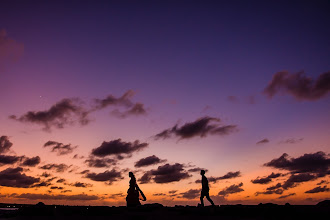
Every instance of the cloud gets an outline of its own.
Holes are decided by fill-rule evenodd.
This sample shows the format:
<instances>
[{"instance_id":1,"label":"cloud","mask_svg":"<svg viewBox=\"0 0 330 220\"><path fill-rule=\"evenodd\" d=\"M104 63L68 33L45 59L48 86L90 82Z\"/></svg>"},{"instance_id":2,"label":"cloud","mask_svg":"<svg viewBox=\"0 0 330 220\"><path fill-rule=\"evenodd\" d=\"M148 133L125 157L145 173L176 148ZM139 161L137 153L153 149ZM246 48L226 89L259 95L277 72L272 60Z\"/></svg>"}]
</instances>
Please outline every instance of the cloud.
<instances>
[{"instance_id":1,"label":"cloud","mask_svg":"<svg viewBox=\"0 0 330 220\"><path fill-rule=\"evenodd\" d=\"M109 197L107 198L113 199L117 199L121 197L122 197L126 196L122 193L118 193L114 194L109 195Z\"/></svg>"},{"instance_id":2,"label":"cloud","mask_svg":"<svg viewBox=\"0 0 330 220\"><path fill-rule=\"evenodd\" d=\"M1 136L0 139L0 154L8 152L13 144L10 142L8 136Z\"/></svg>"},{"instance_id":3,"label":"cloud","mask_svg":"<svg viewBox=\"0 0 330 220\"><path fill-rule=\"evenodd\" d=\"M307 172L314 173L318 173L319 176L323 176L329 173L330 159L328 154L327 156L324 152L320 151L319 152L308 154L304 154L304 155L297 158L289 158L288 154L284 153L281 157L274 159L269 162L264 164L264 166L266 166L290 171L296 173L303 173Z\"/></svg>"},{"instance_id":4,"label":"cloud","mask_svg":"<svg viewBox=\"0 0 330 220\"><path fill-rule=\"evenodd\" d=\"M278 199L282 199L292 196L296 195L296 193L290 193L292 194L285 195L278 197Z\"/></svg>"},{"instance_id":5,"label":"cloud","mask_svg":"<svg viewBox=\"0 0 330 220\"><path fill-rule=\"evenodd\" d=\"M76 183L69 184L70 186L79 187L85 188L94 186L91 184L79 182L74 182Z\"/></svg>"},{"instance_id":6,"label":"cloud","mask_svg":"<svg viewBox=\"0 0 330 220\"><path fill-rule=\"evenodd\" d=\"M94 195L81 194L71 195L58 195L42 194L38 194L25 193L18 195L14 195L13 197L22 199L37 200L71 200L69 201L78 200L98 200L100 199L98 196Z\"/></svg>"},{"instance_id":7,"label":"cloud","mask_svg":"<svg viewBox=\"0 0 330 220\"><path fill-rule=\"evenodd\" d=\"M50 189L54 189L63 190L65 188L63 187L53 186L51 187L50 188Z\"/></svg>"},{"instance_id":8,"label":"cloud","mask_svg":"<svg viewBox=\"0 0 330 220\"><path fill-rule=\"evenodd\" d=\"M110 170L112 171L108 171L108 170L102 173L96 173L90 172L86 173L84 177L90 179L94 181L106 182L110 185L114 182L119 180L123 178L120 171L118 171L114 169Z\"/></svg>"},{"instance_id":9,"label":"cloud","mask_svg":"<svg viewBox=\"0 0 330 220\"><path fill-rule=\"evenodd\" d=\"M303 141L303 138L296 139L294 138L290 138L279 142L279 144L295 144L300 142Z\"/></svg>"},{"instance_id":10,"label":"cloud","mask_svg":"<svg viewBox=\"0 0 330 220\"><path fill-rule=\"evenodd\" d=\"M147 157L141 159L135 163L135 167L143 167L157 164L165 162L167 160L162 160L156 156L154 155Z\"/></svg>"},{"instance_id":11,"label":"cloud","mask_svg":"<svg viewBox=\"0 0 330 220\"><path fill-rule=\"evenodd\" d=\"M201 170L204 170L205 172L209 171L207 169L198 167L194 167L196 168L192 168L187 171L189 172L193 172L200 173Z\"/></svg>"},{"instance_id":12,"label":"cloud","mask_svg":"<svg viewBox=\"0 0 330 220\"><path fill-rule=\"evenodd\" d=\"M239 171L235 171L237 172L229 172L226 174L222 176L218 177L209 177L208 180L210 182L216 183L217 181L222 180L236 178L241 176L241 172ZM201 180L197 180L194 182L198 183L201 183Z\"/></svg>"},{"instance_id":13,"label":"cloud","mask_svg":"<svg viewBox=\"0 0 330 220\"><path fill-rule=\"evenodd\" d=\"M322 186L317 186L319 187L316 187L312 189L305 192L306 193L314 193L325 192L329 192L330 191L330 187L329 189L327 186L320 187Z\"/></svg>"},{"instance_id":14,"label":"cloud","mask_svg":"<svg viewBox=\"0 0 330 220\"><path fill-rule=\"evenodd\" d=\"M253 180L251 180L252 183L257 184L266 184L272 181L272 179L277 178L283 175L280 173L272 173L266 177L260 178L259 177Z\"/></svg>"},{"instance_id":15,"label":"cloud","mask_svg":"<svg viewBox=\"0 0 330 220\"><path fill-rule=\"evenodd\" d=\"M197 189L191 189L187 191L186 192L180 193L178 197L180 198L191 199L195 199L195 198L200 196L201 191Z\"/></svg>"},{"instance_id":16,"label":"cloud","mask_svg":"<svg viewBox=\"0 0 330 220\"><path fill-rule=\"evenodd\" d=\"M39 176L47 178L52 176L52 174L45 172L44 172Z\"/></svg>"},{"instance_id":17,"label":"cloud","mask_svg":"<svg viewBox=\"0 0 330 220\"><path fill-rule=\"evenodd\" d=\"M187 123L180 127L179 128L177 124L171 128L167 129L156 135L154 137L155 140L169 138L173 136L173 135L180 138L178 139L186 139L196 137L201 137L201 138L205 137L209 135L227 135L236 131L237 131L237 126L235 125L220 125L220 119L218 118L214 118L206 116L207 117L204 117L200 118L193 122Z\"/></svg>"},{"instance_id":18,"label":"cloud","mask_svg":"<svg viewBox=\"0 0 330 220\"><path fill-rule=\"evenodd\" d=\"M61 191L61 193L73 192L71 191L73 190L65 190Z\"/></svg>"},{"instance_id":19,"label":"cloud","mask_svg":"<svg viewBox=\"0 0 330 220\"><path fill-rule=\"evenodd\" d=\"M77 154L76 154L71 158L74 159L83 159L84 157L85 156L80 156Z\"/></svg>"},{"instance_id":20,"label":"cloud","mask_svg":"<svg viewBox=\"0 0 330 220\"><path fill-rule=\"evenodd\" d=\"M309 181L317 179L318 177L312 174L308 173L302 173L298 174L294 174L289 177L284 183L282 186L285 189L292 188L296 186L300 183Z\"/></svg>"},{"instance_id":21,"label":"cloud","mask_svg":"<svg viewBox=\"0 0 330 220\"><path fill-rule=\"evenodd\" d=\"M326 72L319 75L316 80L306 76L304 72L299 72L291 75L288 71L281 71L283 72L278 72L274 74L272 79L264 90L263 93L270 98L271 98L275 95L280 92L289 94L298 100L307 100L312 101L317 100L324 97L329 93L330 89L330 72Z\"/></svg>"},{"instance_id":22,"label":"cloud","mask_svg":"<svg viewBox=\"0 0 330 220\"><path fill-rule=\"evenodd\" d=\"M112 95L108 95L106 98L102 99L94 99L94 103L95 105L94 109L101 109L106 108L106 107L115 105L120 106L130 107L134 105L131 99L135 94L135 92L131 90L126 91L121 97L117 98Z\"/></svg>"},{"instance_id":23,"label":"cloud","mask_svg":"<svg viewBox=\"0 0 330 220\"><path fill-rule=\"evenodd\" d=\"M23 168L19 167L15 168L8 168L4 170L0 171L0 185L3 186L11 187L24 188L28 188L34 184L40 181L40 180L41 179L30 176L28 176L23 173L22 174Z\"/></svg>"},{"instance_id":24,"label":"cloud","mask_svg":"<svg viewBox=\"0 0 330 220\"><path fill-rule=\"evenodd\" d=\"M62 163L63 164L47 164L38 168L48 170L54 170L56 172L61 172L59 173L66 171L70 166L67 165Z\"/></svg>"},{"instance_id":25,"label":"cloud","mask_svg":"<svg viewBox=\"0 0 330 220\"><path fill-rule=\"evenodd\" d=\"M82 101L78 98L74 98L70 99L63 99L52 106L48 110L42 111L30 111L19 117L12 115L8 118L16 120L20 122L25 122L43 125L43 130L47 131L51 131L51 128L56 128L60 129L65 127L69 125L72 125L78 122L82 125L85 125L89 123L88 114L90 113L84 109L82 105Z\"/></svg>"},{"instance_id":26,"label":"cloud","mask_svg":"<svg viewBox=\"0 0 330 220\"><path fill-rule=\"evenodd\" d=\"M226 196L230 194L238 193L244 191L244 189L242 189L243 183L241 182L242 183L235 185L237 184L230 185L232 186L227 187L219 192L218 195L222 196Z\"/></svg>"},{"instance_id":27,"label":"cloud","mask_svg":"<svg viewBox=\"0 0 330 220\"><path fill-rule=\"evenodd\" d=\"M59 183L63 183L67 181L66 180L62 178L60 179L59 179L55 182Z\"/></svg>"},{"instance_id":28,"label":"cloud","mask_svg":"<svg viewBox=\"0 0 330 220\"><path fill-rule=\"evenodd\" d=\"M43 181L39 183L37 183L31 186L31 188L37 188L50 186L52 184L48 181Z\"/></svg>"},{"instance_id":29,"label":"cloud","mask_svg":"<svg viewBox=\"0 0 330 220\"><path fill-rule=\"evenodd\" d=\"M326 184L330 183L329 182L325 180L321 180L318 184L317 182L317 185Z\"/></svg>"},{"instance_id":30,"label":"cloud","mask_svg":"<svg viewBox=\"0 0 330 220\"><path fill-rule=\"evenodd\" d=\"M256 143L257 145L260 144L265 144L270 142L267 138L265 139L263 139L259 141Z\"/></svg>"},{"instance_id":31,"label":"cloud","mask_svg":"<svg viewBox=\"0 0 330 220\"><path fill-rule=\"evenodd\" d=\"M0 32L0 65L1 65L7 61L15 61L19 59L22 55L24 51L24 44L18 42L13 39L8 37L5 29L1 29Z\"/></svg>"},{"instance_id":32,"label":"cloud","mask_svg":"<svg viewBox=\"0 0 330 220\"><path fill-rule=\"evenodd\" d=\"M260 194L267 194L265 195L274 194L282 194L284 190L282 189L274 189L272 190L267 190L263 192L256 192L255 195L258 196Z\"/></svg>"},{"instance_id":33,"label":"cloud","mask_svg":"<svg viewBox=\"0 0 330 220\"><path fill-rule=\"evenodd\" d=\"M152 179L152 177L150 171L146 172L145 172L142 177L138 179L139 183L142 184L149 183Z\"/></svg>"},{"instance_id":34,"label":"cloud","mask_svg":"<svg viewBox=\"0 0 330 220\"><path fill-rule=\"evenodd\" d=\"M33 167L39 164L41 160L39 156L34 156L36 157L30 157L32 158L27 157L24 157L23 162L23 163L19 164L23 166L28 166Z\"/></svg>"},{"instance_id":35,"label":"cloud","mask_svg":"<svg viewBox=\"0 0 330 220\"><path fill-rule=\"evenodd\" d=\"M86 163L88 167L92 167L99 168L107 167L107 168L113 165L116 165L117 161L117 160L109 158L103 158L99 159L99 158L90 157L89 159L85 160L85 164Z\"/></svg>"},{"instance_id":36,"label":"cloud","mask_svg":"<svg viewBox=\"0 0 330 220\"><path fill-rule=\"evenodd\" d=\"M148 146L148 143L141 143L137 140L133 142L125 142L120 140L122 139L118 139L107 142L104 141L99 147L93 149L92 151L92 155L100 157L111 156L113 155L122 157L124 155L129 156L134 152L140 151Z\"/></svg>"},{"instance_id":37,"label":"cloud","mask_svg":"<svg viewBox=\"0 0 330 220\"><path fill-rule=\"evenodd\" d=\"M51 152L56 152L58 156L65 155L72 153L75 148L77 148L77 146L71 146L71 144L66 144L66 145L62 143L54 141L49 141L45 143L43 147L50 147L52 148Z\"/></svg>"},{"instance_id":38,"label":"cloud","mask_svg":"<svg viewBox=\"0 0 330 220\"><path fill-rule=\"evenodd\" d=\"M122 118L126 118L128 116L134 116L145 115L147 114L147 110L145 109L144 104L140 103L135 103L130 109L124 112L121 112L117 109L112 111L111 114L117 117Z\"/></svg>"},{"instance_id":39,"label":"cloud","mask_svg":"<svg viewBox=\"0 0 330 220\"><path fill-rule=\"evenodd\" d=\"M22 160L23 157L21 156L16 156L4 155L0 155L0 166L7 165L11 165L16 163L21 160Z\"/></svg>"}]
</instances>

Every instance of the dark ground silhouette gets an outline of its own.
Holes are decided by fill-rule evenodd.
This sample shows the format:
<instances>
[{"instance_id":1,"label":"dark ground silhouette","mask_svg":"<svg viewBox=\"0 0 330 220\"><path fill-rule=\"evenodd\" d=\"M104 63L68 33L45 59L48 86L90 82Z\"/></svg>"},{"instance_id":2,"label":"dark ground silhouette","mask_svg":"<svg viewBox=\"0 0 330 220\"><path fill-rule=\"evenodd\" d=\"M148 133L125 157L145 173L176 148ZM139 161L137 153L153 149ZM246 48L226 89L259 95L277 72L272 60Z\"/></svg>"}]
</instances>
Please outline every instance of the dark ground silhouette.
<instances>
[{"instance_id":1,"label":"dark ground silhouette","mask_svg":"<svg viewBox=\"0 0 330 220\"><path fill-rule=\"evenodd\" d=\"M285 220L302 219L327 219L330 215L330 201L326 200L316 205L278 205L274 204L244 205L231 205L211 206L201 207L185 206L165 207L160 204L148 204L137 207L127 207L123 206L119 207L97 206L77 206L45 205L21 205L15 204L19 209L15 211L10 211L0 210L0 219L24 220L27 219L58 219L62 220L71 219L69 220L77 219L81 220L88 219L98 220L99 219L118 219L122 220L131 219L158 219L163 220L188 219L192 220L197 219L208 219L237 220L241 219L246 220L277 219ZM9 205L0 203L0 207L6 207Z\"/></svg>"}]
</instances>

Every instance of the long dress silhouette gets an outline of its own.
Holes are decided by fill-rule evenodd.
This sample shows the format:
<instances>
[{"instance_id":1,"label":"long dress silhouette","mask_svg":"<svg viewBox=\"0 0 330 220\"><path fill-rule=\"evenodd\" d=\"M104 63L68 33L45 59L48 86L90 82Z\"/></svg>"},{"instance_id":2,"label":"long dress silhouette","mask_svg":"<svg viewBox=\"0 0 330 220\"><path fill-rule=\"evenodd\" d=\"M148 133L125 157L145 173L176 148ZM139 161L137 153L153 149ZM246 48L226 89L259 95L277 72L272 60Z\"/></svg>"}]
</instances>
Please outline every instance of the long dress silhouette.
<instances>
[{"instance_id":1,"label":"long dress silhouette","mask_svg":"<svg viewBox=\"0 0 330 220\"><path fill-rule=\"evenodd\" d=\"M136 182L136 179L133 173L131 172L129 172L129 177L131 178L129 182L129 188L127 192L126 203L127 201L127 207L135 207L141 205L139 197L139 196L141 192L142 200L145 201L146 201L146 197L145 196L141 190L138 186Z\"/></svg>"}]
</instances>

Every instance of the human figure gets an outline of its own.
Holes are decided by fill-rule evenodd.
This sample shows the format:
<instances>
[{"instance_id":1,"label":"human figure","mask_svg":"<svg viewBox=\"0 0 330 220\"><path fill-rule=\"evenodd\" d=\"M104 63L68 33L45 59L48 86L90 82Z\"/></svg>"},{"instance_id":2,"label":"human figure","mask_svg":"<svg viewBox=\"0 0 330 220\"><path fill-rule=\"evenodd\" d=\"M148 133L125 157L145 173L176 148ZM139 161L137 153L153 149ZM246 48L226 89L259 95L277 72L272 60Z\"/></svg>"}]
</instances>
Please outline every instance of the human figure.
<instances>
[{"instance_id":1,"label":"human figure","mask_svg":"<svg viewBox=\"0 0 330 220\"><path fill-rule=\"evenodd\" d=\"M136 179L133 173L131 172L129 172L129 177L131 178L129 182L129 188L127 192L127 196L126 199L127 203L127 207L135 207L141 204L139 200L139 193L141 193L142 198L143 196L143 201L146 201L146 197L145 196L138 186L136 182Z\"/></svg>"},{"instance_id":2,"label":"human figure","mask_svg":"<svg viewBox=\"0 0 330 220\"><path fill-rule=\"evenodd\" d=\"M208 201L212 204L213 207L214 205L214 204L210 197L209 196L209 187L207 178L205 176L205 170L201 170L200 174L202 175L202 188L200 200L201 202L201 206L204 207L204 201L203 203L204 196L206 197Z\"/></svg>"}]
</instances>

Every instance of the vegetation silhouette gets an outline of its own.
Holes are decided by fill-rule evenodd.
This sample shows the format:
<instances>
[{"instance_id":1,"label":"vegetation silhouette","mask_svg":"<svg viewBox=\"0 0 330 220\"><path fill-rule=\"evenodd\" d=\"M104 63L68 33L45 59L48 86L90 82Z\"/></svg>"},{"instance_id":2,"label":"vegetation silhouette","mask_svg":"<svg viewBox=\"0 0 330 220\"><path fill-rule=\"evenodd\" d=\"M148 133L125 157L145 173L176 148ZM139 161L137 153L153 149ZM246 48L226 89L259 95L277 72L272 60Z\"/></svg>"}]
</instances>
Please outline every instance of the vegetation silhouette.
<instances>
[{"instance_id":1,"label":"vegetation silhouette","mask_svg":"<svg viewBox=\"0 0 330 220\"><path fill-rule=\"evenodd\" d=\"M129 188L127 191L127 198L126 196L127 207L133 207L140 206L141 204L139 200L140 200L140 193L142 197L141 201L146 201L146 198L144 194L137 184L136 181L136 179L133 173L131 172L129 172L129 177L131 178L129 182Z\"/></svg>"},{"instance_id":2,"label":"vegetation silhouette","mask_svg":"<svg viewBox=\"0 0 330 220\"><path fill-rule=\"evenodd\" d=\"M201 173L202 179L202 187L200 199L201 203L201 206L204 207L204 200L203 202L204 197L206 197L208 201L212 204L213 207L214 205L214 204L210 197L209 196L209 187L208 180L205 176L205 170L201 170L200 175Z\"/></svg>"}]
</instances>

